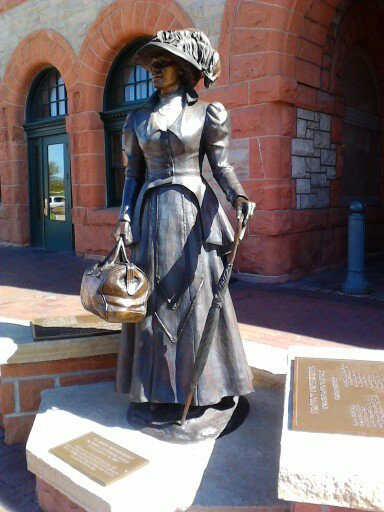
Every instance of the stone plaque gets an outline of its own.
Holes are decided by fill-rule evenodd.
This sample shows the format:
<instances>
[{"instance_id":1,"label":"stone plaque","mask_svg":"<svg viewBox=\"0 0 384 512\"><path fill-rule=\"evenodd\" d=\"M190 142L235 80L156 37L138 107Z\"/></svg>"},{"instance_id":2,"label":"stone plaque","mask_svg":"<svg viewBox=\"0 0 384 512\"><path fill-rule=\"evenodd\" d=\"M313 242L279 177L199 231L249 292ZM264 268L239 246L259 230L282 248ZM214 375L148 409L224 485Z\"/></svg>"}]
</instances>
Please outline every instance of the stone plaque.
<instances>
[{"instance_id":1,"label":"stone plaque","mask_svg":"<svg viewBox=\"0 0 384 512\"><path fill-rule=\"evenodd\" d=\"M384 437L384 362L332 359L304 358L299 357L294 360L294 380L292 428L296 430L363 435Z\"/></svg>"},{"instance_id":2,"label":"stone plaque","mask_svg":"<svg viewBox=\"0 0 384 512\"><path fill-rule=\"evenodd\" d=\"M50 449L49 452L55 455L70 465L101 485L106 486L126 476L132 472L140 468L149 462L145 459L95 433L91 432L56 447Z\"/></svg>"}]
</instances>

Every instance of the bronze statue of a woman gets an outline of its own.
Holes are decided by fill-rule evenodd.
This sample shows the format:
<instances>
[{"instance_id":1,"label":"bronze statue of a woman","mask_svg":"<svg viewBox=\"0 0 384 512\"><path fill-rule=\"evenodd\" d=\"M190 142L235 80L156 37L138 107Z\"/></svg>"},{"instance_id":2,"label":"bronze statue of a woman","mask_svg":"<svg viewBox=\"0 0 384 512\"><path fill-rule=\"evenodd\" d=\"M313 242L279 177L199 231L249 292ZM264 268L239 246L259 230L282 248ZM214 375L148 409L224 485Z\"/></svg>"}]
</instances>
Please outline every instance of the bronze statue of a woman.
<instances>
[{"instance_id":1,"label":"bronze statue of a woman","mask_svg":"<svg viewBox=\"0 0 384 512\"><path fill-rule=\"evenodd\" d=\"M233 230L217 198L202 175L202 162L206 154L214 176L229 201L247 223L256 207L248 198L228 161L228 115L222 104L201 102L194 88L202 77L207 88L220 74L220 56L211 46L207 37L199 30L189 29L176 31L162 31L136 53L135 61L152 73L153 85L157 90L144 107L129 113L124 126L125 147L127 163L120 220L113 236L123 236L130 249L130 259L146 273L151 289L146 318L139 325L123 324L117 375L117 390L130 394L131 402L130 422L144 426L148 421L156 431L180 416L188 395L196 356L213 296L233 242ZM232 399L252 391L252 377L245 355L230 295L226 292L213 342L193 398L190 416L192 424L211 407L219 414ZM223 427L216 427L213 437L219 435ZM213 415L210 421L220 424ZM188 434L181 435L182 439L188 440Z\"/></svg>"}]
</instances>

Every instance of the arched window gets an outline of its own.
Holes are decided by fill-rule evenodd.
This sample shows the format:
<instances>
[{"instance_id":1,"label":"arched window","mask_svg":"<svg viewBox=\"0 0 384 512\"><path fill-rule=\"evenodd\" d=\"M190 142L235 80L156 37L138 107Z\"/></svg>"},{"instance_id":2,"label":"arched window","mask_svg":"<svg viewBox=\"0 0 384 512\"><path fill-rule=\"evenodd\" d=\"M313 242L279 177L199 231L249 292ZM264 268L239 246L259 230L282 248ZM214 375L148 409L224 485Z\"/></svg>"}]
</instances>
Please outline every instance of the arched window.
<instances>
[{"instance_id":1,"label":"arched window","mask_svg":"<svg viewBox=\"0 0 384 512\"><path fill-rule=\"evenodd\" d=\"M367 52L360 46L356 45L351 51L346 62L343 77L343 91L345 106L345 114L343 130L343 157L344 165L342 177L342 201L347 204L354 199L359 199L369 204L375 204L379 198L380 145L380 121L379 88L374 66Z\"/></svg>"},{"instance_id":2,"label":"arched window","mask_svg":"<svg viewBox=\"0 0 384 512\"><path fill-rule=\"evenodd\" d=\"M135 109L145 102L154 91L150 74L140 66L132 64L132 57L139 48L148 42L151 38L141 38L128 46L119 54L111 68L107 81L104 98L104 110L101 116L105 124L107 175L107 206L120 206L124 181L124 171L125 161L122 140L122 131L124 122L129 110Z\"/></svg>"},{"instance_id":3,"label":"arched window","mask_svg":"<svg viewBox=\"0 0 384 512\"><path fill-rule=\"evenodd\" d=\"M30 95L29 107L27 113L27 122L31 122L44 120L55 117L64 116L68 113L67 102L67 91L63 79L57 70L51 68L41 73L31 90Z\"/></svg>"}]
</instances>

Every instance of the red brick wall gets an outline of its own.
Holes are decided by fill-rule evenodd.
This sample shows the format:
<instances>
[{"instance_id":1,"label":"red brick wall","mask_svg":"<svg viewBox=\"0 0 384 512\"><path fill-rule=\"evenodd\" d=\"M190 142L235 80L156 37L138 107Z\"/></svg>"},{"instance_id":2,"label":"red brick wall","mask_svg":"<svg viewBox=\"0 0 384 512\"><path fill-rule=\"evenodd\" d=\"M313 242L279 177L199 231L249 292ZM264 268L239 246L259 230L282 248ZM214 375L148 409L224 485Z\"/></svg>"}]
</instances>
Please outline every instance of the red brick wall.
<instances>
[{"instance_id":1,"label":"red brick wall","mask_svg":"<svg viewBox=\"0 0 384 512\"><path fill-rule=\"evenodd\" d=\"M5 430L5 442L9 444L25 442L32 427L34 419L40 404L41 394L43 390L66 386L78 385L106 381L113 381L115 377L116 359L116 354L44 362L2 365L1 370L0 405L2 426Z\"/></svg>"},{"instance_id":2,"label":"red brick wall","mask_svg":"<svg viewBox=\"0 0 384 512\"><path fill-rule=\"evenodd\" d=\"M347 51L340 55L339 47L349 48L356 42L361 42L373 55L379 75L382 68L383 45L380 40L380 26L383 15L379 2L371 2L369 7L361 3L350 8L350 2L334 0L264 2L248 2L244 0L227 4L227 15L234 18L229 45L221 44L221 48L230 48L228 71L224 66L225 80L232 84L226 91L228 95L238 81L242 86L248 82L248 105L237 104L232 111L233 138L250 136L250 179L243 184L258 206L258 211L249 229L248 236L240 248L239 268L243 271L271 275L291 274L337 263L346 258L347 225L347 209L340 206L341 188L341 177L343 166L341 146L342 138L343 100L335 71L338 62L343 65ZM290 179L290 139L296 135L294 106L332 115L331 142L337 146L337 179L330 182L330 208L296 211L295 180ZM367 250L383 250L383 214L380 208L369 208L367 212ZM223 31L231 23L224 20ZM381 182L381 199L383 187Z\"/></svg>"},{"instance_id":3,"label":"red brick wall","mask_svg":"<svg viewBox=\"0 0 384 512\"><path fill-rule=\"evenodd\" d=\"M242 184L252 200L256 201L258 211L239 250L237 270L268 275L279 275L290 271L289 266L281 255L281 249L286 243L283 235L287 232L290 217L291 203L290 162L290 141L295 131L295 119L294 104L296 100L297 88L294 78L294 57L295 35L290 33L289 27L293 17L298 24L297 14L290 9L290 2L253 2L242 0L235 2L227 2L223 20L220 50L223 62L223 72L218 84L213 90L202 94L203 99L221 101L231 110L232 138L246 141L249 148L249 178Z\"/></svg>"},{"instance_id":4,"label":"red brick wall","mask_svg":"<svg viewBox=\"0 0 384 512\"><path fill-rule=\"evenodd\" d=\"M340 179L343 167L341 149L344 108L338 79L346 53L353 43L359 41L373 54L381 81L383 46L380 40L382 14L379 1L350 6L349 0L275 0L271 1L227 0L223 19L219 48L222 59L222 76L209 92L199 89L203 100L222 101L231 112L232 139L248 150L249 176L242 182L251 199L256 201L258 209L239 251L236 267L240 271L273 276L289 275L342 261L346 256L346 232L347 210L340 207ZM146 2L118 0L101 12L88 31L78 55L74 54L68 42L53 30L41 30L24 38L13 53L0 86L0 160L2 167L1 183L3 202L0 212L0 241L22 244L29 244L27 171L25 137L22 129L27 92L36 73L47 65L55 66L63 76L68 90L69 108L66 125L70 139L73 205L76 251L89 254L106 253L112 242L110 233L117 220L118 208L105 209L105 154L103 126L99 116L107 74L115 57L124 46L139 36L152 34L162 27L172 29L191 26L192 22L178 3L165 0ZM296 210L296 180L291 179L291 139L296 136L296 107L332 115L331 142L337 145L337 178L330 183L330 207L311 210ZM383 231L383 218L378 209L369 209L367 216L374 228L368 227L369 250L382 248L371 229Z\"/></svg>"}]
</instances>

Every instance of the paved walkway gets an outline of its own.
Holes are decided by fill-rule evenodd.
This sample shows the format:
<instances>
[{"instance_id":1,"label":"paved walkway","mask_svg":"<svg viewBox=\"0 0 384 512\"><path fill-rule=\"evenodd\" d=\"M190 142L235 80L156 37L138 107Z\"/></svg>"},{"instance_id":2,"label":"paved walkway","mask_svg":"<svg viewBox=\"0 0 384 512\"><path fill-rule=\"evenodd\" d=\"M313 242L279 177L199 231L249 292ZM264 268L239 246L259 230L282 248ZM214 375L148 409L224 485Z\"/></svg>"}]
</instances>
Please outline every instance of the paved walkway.
<instances>
[{"instance_id":1,"label":"paved walkway","mask_svg":"<svg viewBox=\"0 0 384 512\"><path fill-rule=\"evenodd\" d=\"M384 255L367 258L367 277L372 287L372 293L366 297L349 297L340 293L340 286L345 276L345 268L304 278L298 281L277 285L260 284L235 278L230 286L243 338L255 342L283 348L299 344L318 346L351 346L377 349L384 347ZM93 262L68 253L51 253L29 248L0 247L0 316L10 319L28 320L32 318L85 313L78 296L83 270ZM0 512L39 512L34 495L34 477L25 469L25 445L5 446L0 430Z\"/></svg>"},{"instance_id":2,"label":"paved walkway","mask_svg":"<svg viewBox=\"0 0 384 512\"><path fill-rule=\"evenodd\" d=\"M324 345L342 344L374 348L384 347L384 255L367 258L367 278L372 287L372 293L365 297L349 297L340 293L340 287L345 275L345 269L334 270L303 278L297 281L278 285L259 284L235 278L230 287L243 338L258 342L285 348L293 344ZM52 253L29 248L0 247L0 317L28 320L33 318L84 313L79 297L80 281L85 268L92 265L93 261L67 253Z\"/></svg>"},{"instance_id":3,"label":"paved walkway","mask_svg":"<svg viewBox=\"0 0 384 512\"><path fill-rule=\"evenodd\" d=\"M35 477L26 469L25 450L25 445L21 444L6 446L3 441L4 432L0 429L0 512L41 512L35 497Z\"/></svg>"}]
</instances>

